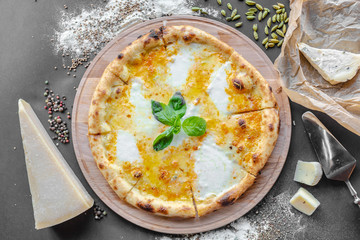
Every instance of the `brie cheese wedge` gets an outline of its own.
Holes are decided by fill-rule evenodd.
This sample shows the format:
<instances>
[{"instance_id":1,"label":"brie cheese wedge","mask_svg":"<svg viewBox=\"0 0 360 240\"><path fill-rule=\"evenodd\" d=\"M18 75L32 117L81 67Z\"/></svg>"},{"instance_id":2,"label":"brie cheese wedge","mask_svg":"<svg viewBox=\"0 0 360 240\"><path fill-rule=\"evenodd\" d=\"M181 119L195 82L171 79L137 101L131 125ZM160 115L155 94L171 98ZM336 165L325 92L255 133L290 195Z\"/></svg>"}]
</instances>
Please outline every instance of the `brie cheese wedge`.
<instances>
[{"instance_id":1,"label":"brie cheese wedge","mask_svg":"<svg viewBox=\"0 0 360 240\"><path fill-rule=\"evenodd\" d=\"M35 223L35 228L40 229L52 226L61 223L74 217L92 207L94 201L84 188L54 144L29 104L20 98L18 102L20 124L24 150L27 171L34 213Z\"/></svg>"},{"instance_id":2,"label":"brie cheese wedge","mask_svg":"<svg viewBox=\"0 0 360 240\"><path fill-rule=\"evenodd\" d=\"M307 59L314 68L320 73L322 77L333 85L340 83L345 82L351 79L355 76L357 72L360 67L360 54L356 54L349 52L331 49L320 49L311 47L304 43L299 43L298 48Z\"/></svg>"}]
</instances>

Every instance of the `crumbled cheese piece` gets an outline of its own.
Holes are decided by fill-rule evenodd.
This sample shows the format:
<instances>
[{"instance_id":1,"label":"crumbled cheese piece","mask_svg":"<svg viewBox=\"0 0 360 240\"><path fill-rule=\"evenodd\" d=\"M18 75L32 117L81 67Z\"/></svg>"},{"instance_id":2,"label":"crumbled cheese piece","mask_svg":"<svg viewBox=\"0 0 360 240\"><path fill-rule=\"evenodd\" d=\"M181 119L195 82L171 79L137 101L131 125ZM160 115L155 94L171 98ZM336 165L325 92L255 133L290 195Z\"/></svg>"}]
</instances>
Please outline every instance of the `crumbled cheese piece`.
<instances>
[{"instance_id":1,"label":"crumbled cheese piece","mask_svg":"<svg viewBox=\"0 0 360 240\"><path fill-rule=\"evenodd\" d=\"M313 213L317 208L320 204L320 203L311 193L304 189L305 188L300 187L300 188L291 199L290 202L291 205L298 210L303 213L309 216L313 214Z\"/></svg>"},{"instance_id":2,"label":"crumbled cheese piece","mask_svg":"<svg viewBox=\"0 0 360 240\"><path fill-rule=\"evenodd\" d=\"M310 186L315 186L320 180L323 174L321 166L319 162L306 162L299 160L297 164L294 177L294 181L300 182Z\"/></svg>"}]
</instances>

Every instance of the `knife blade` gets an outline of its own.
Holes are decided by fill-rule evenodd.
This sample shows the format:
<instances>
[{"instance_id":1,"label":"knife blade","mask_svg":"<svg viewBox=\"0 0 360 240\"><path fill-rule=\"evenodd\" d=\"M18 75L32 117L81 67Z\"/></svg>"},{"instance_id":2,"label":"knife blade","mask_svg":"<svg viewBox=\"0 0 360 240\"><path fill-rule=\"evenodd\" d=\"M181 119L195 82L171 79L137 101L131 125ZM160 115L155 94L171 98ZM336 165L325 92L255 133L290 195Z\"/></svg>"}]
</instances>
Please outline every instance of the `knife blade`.
<instances>
[{"instance_id":1,"label":"knife blade","mask_svg":"<svg viewBox=\"0 0 360 240\"><path fill-rule=\"evenodd\" d=\"M307 133L321 165L325 175L328 179L340 181L344 181L348 187L351 193L354 198L354 203L360 207L360 199L357 195L357 193L350 183L349 179L356 165L356 160L345 148L330 132L312 112L308 111L302 115L302 119L305 129Z\"/></svg>"}]
</instances>

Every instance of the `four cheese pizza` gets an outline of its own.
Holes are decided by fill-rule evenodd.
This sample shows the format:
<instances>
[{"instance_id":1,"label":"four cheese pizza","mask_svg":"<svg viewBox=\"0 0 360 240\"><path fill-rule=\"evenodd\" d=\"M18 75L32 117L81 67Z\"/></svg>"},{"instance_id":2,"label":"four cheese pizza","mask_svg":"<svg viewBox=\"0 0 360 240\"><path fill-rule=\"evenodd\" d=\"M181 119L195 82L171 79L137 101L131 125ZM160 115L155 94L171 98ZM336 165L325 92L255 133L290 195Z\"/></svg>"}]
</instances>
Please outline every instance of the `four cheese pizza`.
<instances>
[{"instance_id":1,"label":"four cheese pizza","mask_svg":"<svg viewBox=\"0 0 360 240\"><path fill-rule=\"evenodd\" d=\"M191 26L172 26L160 28L140 37L123 50L118 56L105 70L93 96L89 114L89 140L93 155L98 167L112 188L121 199L138 208L157 214L167 216L192 217L204 215L236 201L254 182L257 175L266 163L276 143L279 129L279 120L277 103L269 85L257 70L232 48L211 35Z\"/></svg>"}]
</instances>

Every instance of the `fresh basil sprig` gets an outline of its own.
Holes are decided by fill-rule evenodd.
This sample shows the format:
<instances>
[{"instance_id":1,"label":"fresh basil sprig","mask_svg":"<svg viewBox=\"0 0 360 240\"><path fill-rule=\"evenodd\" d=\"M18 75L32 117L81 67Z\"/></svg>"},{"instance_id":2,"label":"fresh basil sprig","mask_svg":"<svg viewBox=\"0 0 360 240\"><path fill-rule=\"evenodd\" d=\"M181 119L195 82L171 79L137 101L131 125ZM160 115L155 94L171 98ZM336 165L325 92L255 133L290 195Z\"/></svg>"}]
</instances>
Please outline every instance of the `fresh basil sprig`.
<instances>
[{"instance_id":1,"label":"fresh basil sprig","mask_svg":"<svg viewBox=\"0 0 360 240\"><path fill-rule=\"evenodd\" d=\"M171 127L162 133L154 140L153 144L153 148L156 152L162 150L171 144L174 134L178 134L181 130L181 126L185 133L190 136L199 136L203 135L206 131L206 122L203 118L195 116L190 117L186 119L181 124L181 118L185 115L186 111L186 103L183 97L180 92L176 92L169 101L168 105L157 101L151 100L152 113L157 120L162 123Z\"/></svg>"}]
</instances>

